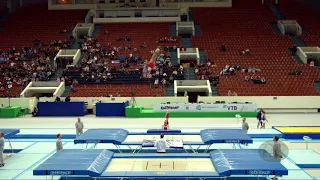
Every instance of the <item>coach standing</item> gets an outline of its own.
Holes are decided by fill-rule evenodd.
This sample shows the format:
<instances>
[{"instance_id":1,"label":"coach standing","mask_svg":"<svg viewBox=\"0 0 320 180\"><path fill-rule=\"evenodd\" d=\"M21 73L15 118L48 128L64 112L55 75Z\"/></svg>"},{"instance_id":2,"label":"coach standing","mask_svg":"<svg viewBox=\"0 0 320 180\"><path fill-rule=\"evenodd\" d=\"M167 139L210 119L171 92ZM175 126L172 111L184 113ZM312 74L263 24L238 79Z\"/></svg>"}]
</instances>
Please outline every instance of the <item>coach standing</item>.
<instances>
[{"instance_id":1,"label":"coach standing","mask_svg":"<svg viewBox=\"0 0 320 180\"><path fill-rule=\"evenodd\" d=\"M82 123L80 118L79 117L76 123L75 122L76 133L76 137L80 136L83 132L83 127L84 129L83 121Z\"/></svg>"},{"instance_id":2,"label":"coach standing","mask_svg":"<svg viewBox=\"0 0 320 180\"><path fill-rule=\"evenodd\" d=\"M243 132L247 134L248 130L249 130L249 126L247 122L246 123L246 119L245 116L242 120L242 128ZM244 145L248 145L246 142Z\"/></svg>"},{"instance_id":3,"label":"coach standing","mask_svg":"<svg viewBox=\"0 0 320 180\"><path fill-rule=\"evenodd\" d=\"M262 126L261 119L262 121L262 115L263 117L262 113L264 112L263 109L260 109L256 117L257 117L258 122L257 127L258 130L260 125Z\"/></svg>"},{"instance_id":4,"label":"coach standing","mask_svg":"<svg viewBox=\"0 0 320 180\"><path fill-rule=\"evenodd\" d=\"M281 161L282 157L281 146L279 142L279 138L278 136L274 136L273 141L274 142L273 147L273 156L276 161ZM272 180L276 180L278 179L276 175L275 177L271 178Z\"/></svg>"},{"instance_id":5,"label":"coach standing","mask_svg":"<svg viewBox=\"0 0 320 180\"><path fill-rule=\"evenodd\" d=\"M0 167L3 167L5 165L4 162L4 153L3 155L5 142L4 139L4 133L0 132Z\"/></svg>"}]
</instances>

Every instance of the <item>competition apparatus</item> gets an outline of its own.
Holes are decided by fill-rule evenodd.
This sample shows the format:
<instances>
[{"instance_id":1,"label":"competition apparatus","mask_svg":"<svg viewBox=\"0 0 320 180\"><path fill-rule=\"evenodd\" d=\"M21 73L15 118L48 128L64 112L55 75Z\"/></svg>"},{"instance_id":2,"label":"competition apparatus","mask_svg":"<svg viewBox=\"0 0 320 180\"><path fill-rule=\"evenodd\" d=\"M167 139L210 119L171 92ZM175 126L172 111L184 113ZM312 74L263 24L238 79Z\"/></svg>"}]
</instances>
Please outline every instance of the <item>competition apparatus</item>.
<instances>
[{"instance_id":1,"label":"competition apparatus","mask_svg":"<svg viewBox=\"0 0 320 180\"><path fill-rule=\"evenodd\" d=\"M122 154L116 154L110 151L106 150L91 149L85 150L69 150L65 149L58 152L37 167L33 171L33 175L38 176L62 176L67 178L75 176L80 177L107 178L196 178L223 178L239 176L246 177L246 179L251 179L255 176L265 178L271 175L283 176L288 174L288 170L278 161L274 160L270 154L262 159L260 155L264 150L245 149L240 151L231 149L227 150L216 150L203 154L178 154L174 153L160 154L138 154L134 155ZM191 167L194 161L198 162L197 166L203 165L203 171L199 171ZM187 167L180 162L186 162L190 167ZM265 158L270 158L266 162ZM126 162L125 166L122 162Z\"/></svg>"},{"instance_id":2,"label":"competition apparatus","mask_svg":"<svg viewBox=\"0 0 320 180\"><path fill-rule=\"evenodd\" d=\"M170 148L177 149L184 149L184 146L189 146L193 153L196 153L202 146L206 146L205 152L207 152L211 146L211 145L225 143L232 144L235 149L235 144L245 143L249 144L253 142L252 138L248 135L244 133L241 129L207 129L200 131L201 141L181 141L183 139L167 140L170 145ZM132 153L140 152L142 148L154 146L155 139L143 139L142 141L130 142L125 142L126 138L130 136L128 131L123 129L89 129L81 135L74 140L74 144L86 144L86 148L89 146L87 145L91 143L95 144L94 147L100 143L105 143L114 144L120 153L122 153L121 146L126 146L130 149ZM147 132L151 134L161 133L165 130L148 130ZM172 130L174 134L179 132L179 130ZM196 150L191 146L199 146ZM138 146L134 150L131 146Z\"/></svg>"}]
</instances>

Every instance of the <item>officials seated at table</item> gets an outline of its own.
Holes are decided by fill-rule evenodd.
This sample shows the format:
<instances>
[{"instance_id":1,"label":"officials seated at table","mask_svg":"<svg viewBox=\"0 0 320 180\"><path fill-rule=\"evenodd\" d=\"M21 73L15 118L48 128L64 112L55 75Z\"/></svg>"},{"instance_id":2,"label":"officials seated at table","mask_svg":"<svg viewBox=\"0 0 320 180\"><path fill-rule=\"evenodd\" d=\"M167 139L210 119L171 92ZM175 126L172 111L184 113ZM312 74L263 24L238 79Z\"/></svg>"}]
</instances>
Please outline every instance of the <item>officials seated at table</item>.
<instances>
[{"instance_id":1,"label":"officials seated at table","mask_svg":"<svg viewBox=\"0 0 320 180\"><path fill-rule=\"evenodd\" d=\"M157 153L166 153L167 146L168 148L169 146L165 139L164 138L164 134L161 134L160 137L160 139L155 142L155 147L157 147Z\"/></svg>"}]
</instances>

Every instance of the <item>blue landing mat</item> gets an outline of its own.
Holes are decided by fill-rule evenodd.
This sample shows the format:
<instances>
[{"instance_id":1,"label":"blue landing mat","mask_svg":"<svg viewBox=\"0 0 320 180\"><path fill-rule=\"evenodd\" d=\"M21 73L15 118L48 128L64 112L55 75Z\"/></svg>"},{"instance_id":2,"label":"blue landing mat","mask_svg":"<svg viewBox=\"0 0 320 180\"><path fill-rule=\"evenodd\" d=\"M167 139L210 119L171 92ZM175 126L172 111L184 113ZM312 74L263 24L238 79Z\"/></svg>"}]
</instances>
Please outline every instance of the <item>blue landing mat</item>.
<instances>
[{"instance_id":1,"label":"blue landing mat","mask_svg":"<svg viewBox=\"0 0 320 180\"><path fill-rule=\"evenodd\" d=\"M74 140L74 143L77 144L96 143L104 143L121 144L127 137L129 133L127 130L123 129L90 129L86 131Z\"/></svg>"},{"instance_id":2,"label":"blue landing mat","mask_svg":"<svg viewBox=\"0 0 320 180\"><path fill-rule=\"evenodd\" d=\"M220 176L243 175L288 175L288 171L280 162L275 160L272 155L269 154L266 150L258 149L242 149L241 151L228 149L229 150L219 150L211 151L210 154L212 162L216 170Z\"/></svg>"},{"instance_id":3,"label":"blue landing mat","mask_svg":"<svg viewBox=\"0 0 320 180\"><path fill-rule=\"evenodd\" d=\"M103 173L110 162L112 157L114 153L106 150L91 149L85 150L68 150L64 149L59 151L39 166L33 171L33 175L45 176L46 175L80 175L99 176Z\"/></svg>"},{"instance_id":4,"label":"blue landing mat","mask_svg":"<svg viewBox=\"0 0 320 180\"><path fill-rule=\"evenodd\" d=\"M241 129L206 129L199 132L202 140L205 144L224 143L253 143L253 142L252 138L247 135L249 134L245 134Z\"/></svg>"},{"instance_id":5,"label":"blue landing mat","mask_svg":"<svg viewBox=\"0 0 320 180\"><path fill-rule=\"evenodd\" d=\"M7 139L12 137L10 136L13 136L19 133L21 131L18 129L0 129L0 132L4 133L4 138Z\"/></svg>"},{"instance_id":6,"label":"blue landing mat","mask_svg":"<svg viewBox=\"0 0 320 180\"><path fill-rule=\"evenodd\" d=\"M292 160L295 164L301 168L320 168L320 154L312 150L290 150L288 156L288 158Z\"/></svg>"}]
</instances>

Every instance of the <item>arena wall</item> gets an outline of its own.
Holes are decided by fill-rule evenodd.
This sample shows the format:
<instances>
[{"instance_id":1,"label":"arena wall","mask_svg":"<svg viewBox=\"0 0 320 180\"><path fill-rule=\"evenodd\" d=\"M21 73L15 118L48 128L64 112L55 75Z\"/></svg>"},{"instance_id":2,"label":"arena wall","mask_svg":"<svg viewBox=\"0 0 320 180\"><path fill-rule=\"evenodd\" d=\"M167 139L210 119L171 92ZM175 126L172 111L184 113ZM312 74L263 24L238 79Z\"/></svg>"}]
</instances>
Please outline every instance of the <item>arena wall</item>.
<instances>
[{"instance_id":1,"label":"arena wall","mask_svg":"<svg viewBox=\"0 0 320 180\"><path fill-rule=\"evenodd\" d=\"M277 97L267 96L250 96L252 97L240 96L233 97L223 96L219 97L217 96L213 97L207 96L198 97L198 101L209 102L221 101L230 102L252 102L257 104L259 108L262 108L270 112L318 112L318 109L320 109L320 96L281 96ZM188 103L188 97L136 97L136 104L145 108L153 108L153 103L162 103L171 102ZM88 102L88 108L92 109L94 104L98 101L107 102L121 102L130 101L131 97L120 97L110 98L104 97L100 98L96 97L84 98L79 97L77 98L72 98L72 101L83 101ZM37 102L36 98L11 98L11 106L20 106L25 108L33 109ZM10 104L8 98L0 98L0 105L7 106ZM54 98L40 98L40 101L54 101Z\"/></svg>"}]
</instances>

